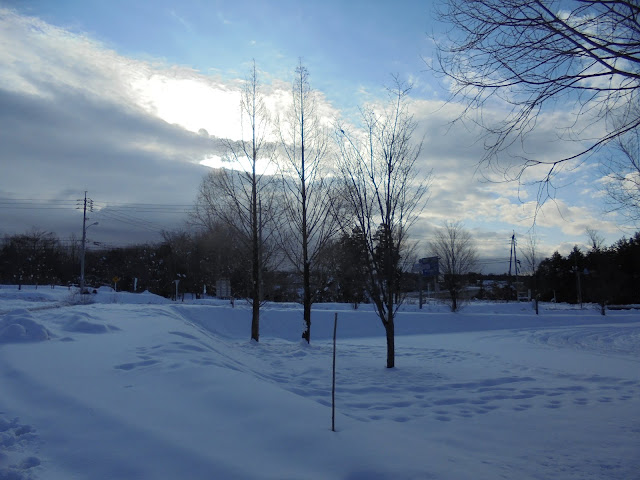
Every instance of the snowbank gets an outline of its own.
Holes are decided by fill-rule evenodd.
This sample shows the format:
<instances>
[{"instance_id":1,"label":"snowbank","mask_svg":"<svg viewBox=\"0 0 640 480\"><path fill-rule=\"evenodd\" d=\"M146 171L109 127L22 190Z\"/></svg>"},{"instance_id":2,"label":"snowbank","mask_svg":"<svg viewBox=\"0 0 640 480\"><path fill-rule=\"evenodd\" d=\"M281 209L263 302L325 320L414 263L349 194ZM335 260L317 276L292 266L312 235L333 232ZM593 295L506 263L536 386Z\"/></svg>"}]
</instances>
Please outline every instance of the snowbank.
<instances>
[{"instance_id":1,"label":"snowbank","mask_svg":"<svg viewBox=\"0 0 640 480\"><path fill-rule=\"evenodd\" d=\"M141 293L121 292L115 292L112 287L103 286L96 290L97 294L90 294L91 301L94 303L109 303L134 304L166 304L171 303L171 300L151 293L147 291Z\"/></svg>"},{"instance_id":2,"label":"snowbank","mask_svg":"<svg viewBox=\"0 0 640 480\"><path fill-rule=\"evenodd\" d=\"M41 324L35 320L30 312L26 310L16 310L6 314L0 318L0 344L26 342L36 342L50 339L49 331Z\"/></svg>"}]
</instances>

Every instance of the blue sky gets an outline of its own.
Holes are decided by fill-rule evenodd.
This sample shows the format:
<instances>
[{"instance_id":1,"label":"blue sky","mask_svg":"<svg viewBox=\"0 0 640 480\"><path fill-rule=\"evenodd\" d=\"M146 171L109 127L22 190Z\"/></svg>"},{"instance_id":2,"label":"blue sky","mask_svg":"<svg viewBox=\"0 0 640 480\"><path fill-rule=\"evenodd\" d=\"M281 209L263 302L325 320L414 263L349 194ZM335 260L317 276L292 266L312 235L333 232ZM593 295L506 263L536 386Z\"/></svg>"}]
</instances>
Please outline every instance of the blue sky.
<instances>
[{"instance_id":1,"label":"blue sky","mask_svg":"<svg viewBox=\"0 0 640 480\"><path fill-rule=\"evenodd\" d=\"M313 75L315 88L321 90L332 100L355 104L353 93L359 88L378 89L389 80L390 74L418 77L426 67L421 57L432 54L432 44L427 34L440 27L432 21L432 3L423 1L270 1L248 1L160 0L156 1L104 0L77 1L73 0L19 0L8 4L27 14L35 15L47 22L89 35L124 55L139 58L162 59L168 63L192 67L203 73L217 73L227 78L245 75L247 63L254 57L262 69L277 78L286 78L300 56ZM430 88L440 88L434 81Z\"/></svg>"},{"instance_id":2,"label":"blue sky","mask_svg":"<svg viewBox=\"0 0 640 480\"><path fill-rule=\"evenodd\" d=\"M275 109L286 98L293 71L300 57L310 72L312 86L322 94L325 111L351 119L361 103L379 101L393 73L414 84L411 109L418 124L417 139L425 137L420 168L434 174L429 203L414 231L424 250L433 230L445 220L461 220L477 239L486 271L507 271L512 231L523 241L533 225L535 189L483 182L475 169L484 151L474 124L452 123L463 106L447 101L447 85L427 70L424 60L434 55L430 34L444 30L433 19L433 3L416 1L232 2L195 0L142 2L118 0L53 1L49 0L0 1L0 160L4 174L0 178L0 201L8 202L0 211L0 234L10 234L36 227L57 232L61 237L79 233L77 211L67 212L62 206L42 216L37 208L11 209L11 202L33 199L53 205L81 197L84 190L101 206L100 223L91 232L97 241L120 245L143 239L158 239L158 231L192 203L209 164L224 154L212 139L197 133L202 129L219 138L233 138L238 132L238 84L255 58ZM616 216L606 215L601 196L602 174L591 160L557 176L562 186L539 212L536 228L541 251L547 256L557 249L565 253L575 244L585 244L585 227L598 229L609 244L626 234ZM546 113L527 147L546 158L558 157L577 147L557 140L555 132L569 121L566 105ZM140 204L169 205L160 213ZM487 113L499 118L500 108Z\"/></svg>"}]
</instances>

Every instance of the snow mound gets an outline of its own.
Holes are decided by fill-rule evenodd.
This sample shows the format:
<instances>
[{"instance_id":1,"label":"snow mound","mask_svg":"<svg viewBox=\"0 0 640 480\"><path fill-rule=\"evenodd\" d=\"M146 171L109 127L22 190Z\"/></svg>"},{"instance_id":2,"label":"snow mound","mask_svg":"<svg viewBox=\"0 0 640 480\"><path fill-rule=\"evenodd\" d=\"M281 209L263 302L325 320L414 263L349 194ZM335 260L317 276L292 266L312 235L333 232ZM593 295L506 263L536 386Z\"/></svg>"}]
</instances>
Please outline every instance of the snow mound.
<instances>
[{"instance_id":1,"label":"snow mound","mask_svg":"<svg viewBox=\"0 0 640 480\"><path fill-rule=\"evenodd\" d=\"M91 296L93 303L108 304L114 303L123 304L164 304L173 303L169 299L148 292L138 293L115 291L111 287L103 286L96 290L96 293Z\"/></svg>"},{"instance_id":2,"label":"snow mound","mask_svg":"<svg viewBox=\"0 0 640 480\"><path fill-rule=\"evenodd\" d=\"M60 287L53 289L46 287L24 286L19 290L17 286L0 285L0 314L10 312L17 309L34 308L42 308L50 305L52 306L61 303L65 303L69 294L69 290L64 287Z\"/></svg>"},{"instance_id":3,"label":"snow mound","mask_svg":"<svg viewBox=\"0 0 640 480\"><path fill-rule=\"evenodd\" d=\"M34 342L48 340L50 337L49 331L42 325L34 320L30 312L23 309L8 312L0 321L0 344L7 343Z\"/></svg>"},{"instance_id":4,"label":"snow mound","mask_svg":"<svg viewBox=\"0 0 640 480\"><path fill-rule=\"evenodd\" d=\"M4 290L0 290L0 298L3 300L21 300L27 302L31 302L36 303L58 301L58 295L40 292L36 291L14 290L6 290L2 289Z\"/></svg>"},{"instance_id":5,"label":"snow mound","mask_svg":"<svg viewBox=\"0 0 640 480\"><path fill-rule=\"evenodd\" d=\"M119 330L117 327L105 323L99 322L91 321L89 316L85 314L73 314L67 319L63 325L63 330L70 332L81 333L96 334L107 333Z\"/></svg>"}]
</instances>

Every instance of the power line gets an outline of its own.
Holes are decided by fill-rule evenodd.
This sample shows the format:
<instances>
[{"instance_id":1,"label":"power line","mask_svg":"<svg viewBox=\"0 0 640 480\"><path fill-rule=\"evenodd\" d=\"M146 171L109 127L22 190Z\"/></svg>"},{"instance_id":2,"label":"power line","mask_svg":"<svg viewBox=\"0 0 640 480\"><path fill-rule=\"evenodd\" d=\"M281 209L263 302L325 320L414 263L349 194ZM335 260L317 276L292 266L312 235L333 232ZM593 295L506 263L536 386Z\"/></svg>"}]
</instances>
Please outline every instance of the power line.
<instances>
[{"instance_id":1,"label":"power line","mask_svg":"<svg viewBox=\"0 0 640 480\"><path fill-rule=\"evenodd\" d=\"M31 208L35 209L42 208L75 208L77 205L77 199L41 199L27 198L5 199L0 198L0 208ZM193 208L194 204L175 204L122 202L94 201L95 208L104 209L104 208L117 209L129 209L139 211L152 211L163 210L177 212L187 211Z\"/></svg>"},{"instance_id":2,"label":"power line","mask_svg":"<svg viewBox=\"0 0 640 480\"><path fill-rule=\"evenodd\" d=\"M104 218L112 220L152 232L158 232L163 229L162 225L152 222L148 220L129 215L113 212L99 211L95 216L97 219Z\"/></svg>"},{"instance_id":3,"label":"power line","mask_svg":"<svg viewBox=\"0 0 640 480\"><path fill-rule=\"evenodd\" d=\"M143 214L188 215L194 204L133 203L121 202L92 201L93 218L103 218L131 226L154 233L159 233L167 227L163 225L147 219ZM20 198L8 199L0 199L0 209L9 210L74 210L78 208L78 201L82 202L82 199L53 199L47 200L31 198Z\"/></svg>"}]
</instances>

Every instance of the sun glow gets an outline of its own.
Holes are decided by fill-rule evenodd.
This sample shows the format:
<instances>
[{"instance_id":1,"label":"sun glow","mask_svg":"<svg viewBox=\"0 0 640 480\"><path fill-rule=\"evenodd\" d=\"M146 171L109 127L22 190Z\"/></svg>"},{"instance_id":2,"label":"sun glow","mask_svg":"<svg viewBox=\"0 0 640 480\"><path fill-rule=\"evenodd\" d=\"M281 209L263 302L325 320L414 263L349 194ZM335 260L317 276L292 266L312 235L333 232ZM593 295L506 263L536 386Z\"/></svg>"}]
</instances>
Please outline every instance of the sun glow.
<instances>
[{"instance_id":1,"label":"sun glow","mask_svg":"<svg viewBox=\"0 0 640 480\"><path fill-rule=\"evenodd\" d=\"M220 156L212 155L199 162L200 164L211 168L225 168L230 170L243 171L245 172L249 170L248 165L248 161L243 163L235 161L226 160ZM279 172L276 163L270 159L258 158L256 164L257 173L261 175L275 175Z\"/></svg>"},{"instance_id":2,"label":"sun glow","mask_svg":"<svg viewBox=\"0 0 640 480\"><path fill-rule=\"evenodd\" d=\"M148 77L139 79L133 85L135 90L140 93L140 99L142 106L151 111L160 118L172 124L178 124L191 131L198 132L202 129L219 138L228 138L232 140L238 140L242 137L241 125L239 116L240 94L238 90L233 90L197 74L188 72L179 72L172 78L162 72L157 72Z\"/></svg>"}]
</instances>

